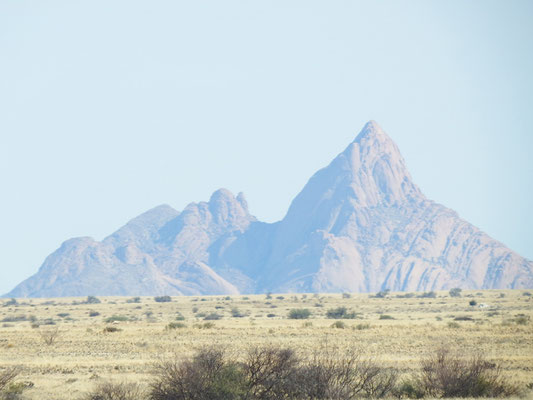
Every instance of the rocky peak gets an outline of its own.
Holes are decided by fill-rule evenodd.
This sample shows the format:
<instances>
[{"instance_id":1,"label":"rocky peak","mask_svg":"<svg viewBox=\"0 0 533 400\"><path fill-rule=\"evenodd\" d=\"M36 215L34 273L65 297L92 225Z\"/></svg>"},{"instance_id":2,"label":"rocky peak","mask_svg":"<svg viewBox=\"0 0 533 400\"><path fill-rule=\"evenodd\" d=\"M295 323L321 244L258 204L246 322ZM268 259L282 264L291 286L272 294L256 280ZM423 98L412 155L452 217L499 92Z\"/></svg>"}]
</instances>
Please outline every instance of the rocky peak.
<instances>
[{"instance_id":1,"label":"rocky peak","mask_svg":"<svg viewBox=\"0 0 533 400\"><path fill-rule=\"evenodd\" d=\"M213 220L216 224L226 227L234 227L238 229L242 229L247 227L250 221L255 220L249 213L247 208L247 204L243 194L241 193L236 197L228 190L223 188L214 192L211 197L208 204L209 210L211 212Z\"/></svg>"},{"instance_id":2,"label":"rocky peak","mask_svg":"<svg viewBox=\"0 0 533 400\"><path fill-rule=\"evenodd\" d=\"M248 204L243 192L239 192L236 198L239 203L240 203L242 208L248 213Z\"/></svg>"},{"instance_id":3,"label":"rocky peak","mask_svg":"<svg viewBox=\"0 0 533 400\"><path fill-rule=\"evenodd\" d=\"M312 226L329 226L333 217L339 208L352 207L362 208L403 203L423 199L423 195L413 182L398 148L392 140L379 126L375 121L369 121L353 142L326 167L315 173L291 205L285 218L293 226L296 220L306 225L311 222L309 216L313 215L318 222Z\"/></svg>"},{"instance_id":4,"label":"rocky peak","mask_svg":"<svg viewBox=\"0 0 533 400\"><path fill-rule=\"evenodd\" d=\"M353 141L356 142L361 143L361 141L368 140L372 138L383 137L385 140L385 137L388 138L388 136L379 125L376 121L370 119L364 126L360 132Z\"/></svg>"},{"instance_id":5,"label":"rocky peak","mask_svg":"<svg viewBox=\"0 0 533 400\"><path fill-rule=\"evenodd\" d=\"M353 191L355 200L362 206L375 206L381 204L396 204L415 199L422 199L423 195L415 184L414 184L399 150L395 143L375 121L369 121L351 144L330 165L336 165L339 173L345 177L345 182Z\"/></svg>"}]
</instances>

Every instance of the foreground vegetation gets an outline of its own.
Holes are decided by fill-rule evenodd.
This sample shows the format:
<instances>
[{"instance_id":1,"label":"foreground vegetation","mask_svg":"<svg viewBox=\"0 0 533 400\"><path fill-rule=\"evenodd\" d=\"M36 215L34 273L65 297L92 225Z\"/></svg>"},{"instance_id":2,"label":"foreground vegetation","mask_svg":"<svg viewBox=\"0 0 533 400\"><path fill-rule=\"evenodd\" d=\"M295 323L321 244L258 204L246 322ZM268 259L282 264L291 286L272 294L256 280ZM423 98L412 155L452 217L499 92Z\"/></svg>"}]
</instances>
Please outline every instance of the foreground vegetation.
<instances>
[{"instance_id":1,"label":"foreground vegetation","mask_svg":"<svg viewBox=\"0 0 533 400\"><path fill-rule=\"evenodd\" d=\"M414 398L531 396L533 356L532 302L529 291L446 291L448 292L354 294L229 296L134 298L99 297L60 299L3 300L0 304L0 391L5 398L118 400L141 399L291 399Z\"/></svg>"},{"instance_id":2,"label":"foreground vegetation","mask_svg":"<svg viewBox=\"0 0 533 400\"><path fill-rule=\"evenodd\" d=\"M384 368L373 360L361 358L360 351L353 349L341 353L326 344L313 352L311 357L301 358L294 349L269 346L252 348L246 354L242 361L228 355L223 349L211 347L201 349L191 359L162 362L156 368L155 377L149 389L143 391L138 385L105 382L98 385L92 393L87 396L87 400L134 400L144 398L152 400L189 400L193 399L228 400L259 400L292 399L325 400L329 399L348 400L361 398L368 399L378 399L390 397L403 398L496 397L507 397L520 394L520 389L504 380L497 366L488 362L480 355L468 358L451 353L449 349L440 349L432 357L422 360L420 370L399 383L398 372L391 368Z\"/></svg>"}]
</instances>

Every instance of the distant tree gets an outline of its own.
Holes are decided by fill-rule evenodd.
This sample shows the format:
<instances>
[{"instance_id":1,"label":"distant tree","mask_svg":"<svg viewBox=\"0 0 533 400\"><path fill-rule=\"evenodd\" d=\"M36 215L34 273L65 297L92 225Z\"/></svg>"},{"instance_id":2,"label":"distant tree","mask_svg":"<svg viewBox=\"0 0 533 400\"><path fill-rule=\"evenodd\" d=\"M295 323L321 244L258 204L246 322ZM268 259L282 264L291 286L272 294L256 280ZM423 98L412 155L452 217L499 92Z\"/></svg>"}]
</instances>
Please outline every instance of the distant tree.
<instances>
[{"instance_id":1,"label":"distant tree","mask_svg":"<svg viewBox=\"0 0 533 400\"><path fill-rule=\"evenodd\" d=\"M246 316L239 310L239 309L235 307L236 308L232 308L231 311L232 317L239 318Z\"/></svg>"},{"instance_id":2,"label":"distant tree","mask_svg":"<svg viewBox=\"0 0 533 400\"><path fill-rule=\"evenodd\" d=\"M101 303L101 300L94 296L88 296L85 302L87 304L97 304Z\"/></svg>"},{"instance_id":3,"label":"distant tree","mask_svg":"<svg viewBox=\"0 0 533 400\"><path fill-rule=\"evenodd\" d=\"M154 297L154 301L157 302L170 302L172 301L170 296L166 295L164 296L158 296Z\"/></svg>"},{"instance_id":4,"label":"distant tree","mask_svg":"<svg viewBox=\"0 0 533 400\"><path fill-rule=\"evenodd\" d=\"M461 297L462 288L453 288L449 290L449 293L450 297Z\"/></svg>"},{"instance_id":5,"label":"distant tree","mask_svg":"<svg viewBox=\"0 0 533 400\"><path fill-rule=\"evenodd\" d=\"M477 301L475 300L471 300L469 303L470 306L473 306L477 305Z\"/></svg>"},{"instance_id":6,"label":"distant tree","mask_svg":"<svg viewBox=\"0 0 533 400\"><path fill-rule=\"evenodd\" d=\"M377 293L376 293L375 297L378 298L384 298L389 295L390 291L390 289L385 289L381 291Z\"/></svg>"},{"instance_id":7,"label":"distant tree","mask_svg":"<svg viewBox=\"0 0 533 400\"><path fill-rule=\"evenodd\" d=\"M17 306L18 304L17 300L14 298L12 298L3 305L5 306Z\"/></svg>"},{"instance_id":8,"label":"distant tree","mask_svg":"<svg viewBox=\"0 0 533 400\"><path fill-rule=\"evenodd\" d=\"M128 303L139 303L141 302L141 298L139 297L134 297L125 301Z\"/></svg>"}]
</instances>

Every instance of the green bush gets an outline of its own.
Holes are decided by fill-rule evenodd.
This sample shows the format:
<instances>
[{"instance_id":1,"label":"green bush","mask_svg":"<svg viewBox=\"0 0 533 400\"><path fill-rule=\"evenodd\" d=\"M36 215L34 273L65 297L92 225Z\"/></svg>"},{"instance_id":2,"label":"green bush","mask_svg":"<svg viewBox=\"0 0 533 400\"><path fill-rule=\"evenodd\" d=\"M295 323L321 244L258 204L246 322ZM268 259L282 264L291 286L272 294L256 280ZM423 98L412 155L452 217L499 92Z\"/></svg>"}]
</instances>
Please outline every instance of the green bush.
<instances>
[{"instance_id":1,"label":"green bush","mask_svg":"<svg viewBox=\"0 0 533 400\"><path fill-rule=\"evenodd\" d=\"M291 319L307 319L309 318L311 314L310 310L306 309L293 309L289 311L288 318Z\"/></svg>"},{"instance_id":2,"label":"green bush","mask_svg":"<svg viewBox=\"0 0 533 400\"><path fill-rule=\"evenodd\" d=\"M381 315L380 315L379 319L382 320L394 320L395 318L389 315L383 314Z\"/></svg>"},{"instance_id":3,"label":"green bush","mask_svg":"<svg viewBox=\"0 0 533 400\"><path fill-rule=\"evenodd\" d=\"M215 313L210 313L204 317L204 320L219 320L223 317L219 314Z\"/></svg>"},{"instance_id":4,"label":"green bush","mask_svg":"<svg viewBox=\"0 0 533 400\"><path fill-rule=\"evenodd\" d=\"M111 323L116 321L118 322L122 322L129 321L130 319L129 317L122 315L113 315L113 316L106 318L105 321L107 323Z\"/></svg>"},{"instance_id":5,"label":"green bush","mask_svg":"<svg viewBox=\"0 0 533 400\"><path fill-rule=\"evenodd\" d=\"M356 313L354 312L348 312L347 308L345 307L337 307L339 308L331 309L327 310L326 315L327 318L332 319L352 319L356 318Z\"/></svg>"},{"instance_id":6,"label":"green bush","mask_svg":"<svg viewBox=\"0 0 533 400\"><path fill-rule=\"evenodd\" d=\"M172 300L170 296L166 295L164 296L158 296L154 297L154 301L157 302L171 302Z\"/></svg>"},{"instance_id":7,"label":"green bush","mask_svg":"<svg viewBox=\"0 0 533 400\"><path fill-rule=\"evenodd\" d=\"M238 308L232 308L231 313L232 317L237 318L241 318L245 316Z\"/></svg>"}]
</instances>

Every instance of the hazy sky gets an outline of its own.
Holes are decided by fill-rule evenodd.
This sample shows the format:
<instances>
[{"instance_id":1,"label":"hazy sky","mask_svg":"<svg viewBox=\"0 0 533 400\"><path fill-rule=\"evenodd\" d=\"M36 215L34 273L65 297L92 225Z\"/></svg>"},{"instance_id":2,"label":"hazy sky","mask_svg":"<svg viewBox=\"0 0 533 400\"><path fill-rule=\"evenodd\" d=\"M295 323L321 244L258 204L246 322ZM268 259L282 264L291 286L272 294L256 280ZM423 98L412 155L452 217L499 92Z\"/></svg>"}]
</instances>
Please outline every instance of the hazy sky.
<instances>
[{"instance_id":1,"label":"hazy sky","mask_svg":"<svg viewBox=\"0 0 533 400\"><path fill-rule=\"evenodd\" d=\"M533 1L289 1L44 1L3 0L0 9L0 294L36 272L43 260L65 240L75 236L91 236L100 240L145 210L165 202L180 210L189 202L207 200L217 187L245 193L252 213L262 220L275 221L283 217L292 199L312 175L346 147L368 119L376 120L399 146L414 179L426 196L457 211L459 215L526 257L533 259Z\"/></svg>"}]
</instances>

